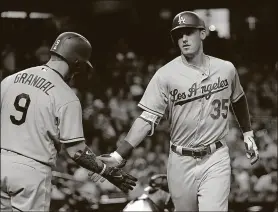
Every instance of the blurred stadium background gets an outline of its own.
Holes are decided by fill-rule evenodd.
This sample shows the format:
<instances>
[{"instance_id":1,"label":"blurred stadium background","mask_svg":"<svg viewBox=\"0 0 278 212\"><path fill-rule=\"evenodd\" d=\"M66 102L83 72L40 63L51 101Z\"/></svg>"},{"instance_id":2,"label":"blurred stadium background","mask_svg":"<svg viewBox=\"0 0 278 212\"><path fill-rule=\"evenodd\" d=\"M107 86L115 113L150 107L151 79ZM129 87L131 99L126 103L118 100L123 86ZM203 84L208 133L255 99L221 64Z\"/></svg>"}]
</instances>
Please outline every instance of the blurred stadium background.
<instances>
[{"instance_id":1,"label":"blurred stadium background","mask_svg":"<svg viewBox=\"0 0 278 212\"><path fill-rule=\"evenodd\" d=\"M93 75L76 78L70 85L80 99L83 107L84 129L88 145L98 154L107 153L113 151L125 135L134 119L140 112L136 105L150 79L156 70L179 53L172 46L169 32L172 19L176 13L185 10L194 10L204 18L208 27L208 36L204 43L205 53L232 61L237 68L249 102L252 121L261 155L260 162L251 167L245 155L242 137L233 116L230 114L231 129L228 138L232 162L232 184L230 198L230 211L277 211L276 199L277 195L277 73L278 66L277 51L277 0L251 1L219 1L215 0L205 1L182 1L98 0L82 0L78 1L54 0L1 0L0 4L1 20L0 48L1 52L1 80L7 76L28 67L45 63L48 59L50 46L58 34L65 31L75 31L82 34L89 39L93 47L92 62L95 68ZM150 177L155 173L165 173L168 149L168 120L163 120L152 137L147 138L140 147L136 149L125 168L141 180L136 189L126 196L106 181L102 183L88 182L86 170L78 167L61 151L57 166L53 174L52 211L116 211L122 209L127 201L141 195Z\"/></svg>"}]
</instances>

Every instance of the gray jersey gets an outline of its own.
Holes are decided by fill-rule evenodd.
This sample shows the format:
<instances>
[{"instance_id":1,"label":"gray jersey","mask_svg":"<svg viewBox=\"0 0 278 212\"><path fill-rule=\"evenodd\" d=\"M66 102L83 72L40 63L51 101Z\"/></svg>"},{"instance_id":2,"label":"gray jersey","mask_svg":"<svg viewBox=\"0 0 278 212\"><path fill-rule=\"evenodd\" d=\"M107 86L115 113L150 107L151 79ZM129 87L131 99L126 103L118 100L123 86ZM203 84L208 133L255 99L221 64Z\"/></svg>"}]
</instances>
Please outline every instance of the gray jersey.
<instances>
[{"instance_id":1,"label":"gray jersey","mask_svg":"<svg viewBox=\"0 0 278 212\"><path fill-rule=\"evenodd\" d=\"M52 70L45 66L37 66L22 71L5 78L1 83L1 148L12 151L52 166L55 166L57 154L57 148L61 144L54 144L52 140L47 136L47 131L59 136L61 142L66 143L84 140L82 121L82 112L79 100L75 94L59 75Z\"/></svg>"},{"instance_id":2,"label":"gray jersey","mask_svg":"<svg viewBox=\"0 0 278 212\"><path fill-rule=\"evenodd\" d=\"M182 61L182 57L179 56L158 70L150 81L138 106L147 111L162 117L165 113L167 107L169 112L168 117L170 121L170 131L171 141L177 145L188 147L194 147L209 144L226 136L228 129L228 116L230 103L235 102L244 94L237 72L234 66L231 62L226 61L210 56L209 57L210 64L208 70L204 73L192 66L187 65Z\"/></svg>"}]
</instances>

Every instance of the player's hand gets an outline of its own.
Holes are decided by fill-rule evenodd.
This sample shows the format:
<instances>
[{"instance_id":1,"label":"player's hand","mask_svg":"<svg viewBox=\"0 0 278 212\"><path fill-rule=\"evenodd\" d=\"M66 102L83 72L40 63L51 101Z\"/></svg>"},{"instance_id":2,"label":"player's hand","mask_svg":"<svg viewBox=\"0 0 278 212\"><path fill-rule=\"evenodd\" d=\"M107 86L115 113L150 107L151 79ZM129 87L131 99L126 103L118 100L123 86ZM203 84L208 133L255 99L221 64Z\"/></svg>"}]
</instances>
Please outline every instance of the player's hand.
<instances>
[{"instance_id":1,"label":"player's hand","mask_svg":"<svg viewBox=\"0 0 278 212\"><path fill-rule=\"evenodd\" d=\"M111 167L123 168L125 166L126 162L126 160L122 160L121 162L116 160L115 158L108 154L102 154L104 155L97 156L97 159L101 160L102 162ZM90 179L94 182L96 182L100 180L100 182L104 182L106 180L102 176L97 173L91 172L89 172L88 175Z\"/></svg>"},{"instance_id":2,"label":"player's hand","mask_svg":"<svg viewBox=\"0 0 278 212\"><path fill-rule=\"evenodd\" d=\"M121 169L120 169L116 167L107 167L107 172L106 170L103 176L104 177L110 182L116 186L123 191L123 192L128 193L129 190L133 190L136 185L137 180L138 182L137 178L133 177L133 176L128 174Z\"/></svg>"},{"instance_id":3,"label":"player's hand","mask_svg":"<svg viewBox=\"0 0 278 212\"><path fill-rule=\"evenodd\" d=\"M107 165L111 167L115 167L122 168L125 166L126 162L126 160L124 160L124 159L120 161L118 160L114 157L113 156L112 154L102 154L104 155L97 156L97 158Z\"/></svg>"},{"instance_id":4,"label":"player's hand","mask_svg":"<svg viewBox=\"0 0 278 212\"><path fill-rule=\"evenodd\" d=\"M94 182L100 181L102 184L106 179L104 177L97 173L90 171L88 174L90 180L92 180Z\"/></svg>"},{"instance_id":5,"label":"player's hand","mask_svg":"<svg viewBox=\"0 0 278 212\"><path fill-rule=\"evenodd\" d=\"M255 142L254 137L253 131L248 131L250 132L246 132L242 135L244 135L244 141L246 150L246 154L247 158L251 160L251 165L255 164L258 160L259 158L259 154L257 146Z\"/></svg>"},{"instance_id":6,"label":"player's hand","mask_svg":"<svg viewBox=\"0 0 278 212\"><path fill-rule=\"evenodd\" d=\"M106 168L102 176L98 174L90 172L89 175L90 179L94 178L94 182L96 180L104 181L106 177L106 179L120 189L125 193L128 193L129 190L133 190L134 186L136 186L137 178L133 177L133 176L128 174L125 172L120 168L116 167L112 167L106 166Z\"/></svg>"}]
</instances>

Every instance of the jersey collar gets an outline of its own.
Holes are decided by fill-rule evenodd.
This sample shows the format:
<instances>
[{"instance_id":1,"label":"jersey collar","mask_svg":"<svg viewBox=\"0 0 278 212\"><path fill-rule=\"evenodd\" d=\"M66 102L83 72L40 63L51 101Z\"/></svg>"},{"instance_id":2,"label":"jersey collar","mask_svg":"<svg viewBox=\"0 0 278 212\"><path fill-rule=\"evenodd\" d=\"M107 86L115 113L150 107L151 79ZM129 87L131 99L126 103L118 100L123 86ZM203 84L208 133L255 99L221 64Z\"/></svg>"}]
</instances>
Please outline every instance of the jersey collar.
<instances>
[{"instance_id":1,"label":"jersey collar","mask_svg":"<svg viewBox=\"0 0 278 212\"><path fill-rule=\"evenodd\" d=\"M64 79L62 75L57 71L54 69L50 67L46 64L43 66L45 66L57 73L62 79Z\"/></svg>"},{"instance_id":2,"label":"jersey collar","mask_svg":"<svg viewBox=\"0 0 278 212\"><path fill-rule=\"evenodd\" d=\"M201 68L197 66L193 65L187 63L182 55L180 56L183 64L194 69L199 71L202 74L206 74L204 75L209 76L210 74L211 64L211 60L210 56L204 54L204 55L207 59L206 69Z\"/></svg>"}]
</instances>

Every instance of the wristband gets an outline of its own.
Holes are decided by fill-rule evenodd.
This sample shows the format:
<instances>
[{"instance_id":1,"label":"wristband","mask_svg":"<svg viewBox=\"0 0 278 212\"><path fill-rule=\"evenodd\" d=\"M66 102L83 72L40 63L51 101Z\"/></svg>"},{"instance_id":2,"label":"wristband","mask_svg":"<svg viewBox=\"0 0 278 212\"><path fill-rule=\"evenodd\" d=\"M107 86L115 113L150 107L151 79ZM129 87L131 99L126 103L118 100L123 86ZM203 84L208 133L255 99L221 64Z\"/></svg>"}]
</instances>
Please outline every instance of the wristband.
<instances>
[{"instance_id":1,"label":"wristband","mask_svg":"<svg viewBox=\"0 0 278 212\"><path fill-rule=\"evenodd\" d=\"M88 146L85 146L84 150L78 150L72 158L76 163L84 168L96 173L97 173L101 172L103 165L103 163L99 160L96 159L96 156Z\"/></svg>"},{"instance_id":2,"label":"wristband","mask_svg":"<svg viewBox=\"0 0 278 212\"><path fill-rule=\"evenodd\" d=\"M112 157L120 164L123 160L122 156L117 152L115 151L109 155Z\"/></svg>"},{"instance_id":3,"label":"wristband","mask_svg":"<svg viewBox=\"0 0 278 212\"><path fill-rule=\"evenodd\" d=\"M247 136L255 137L254 136L253 130L249 131L248 131L244 133L243 134L244 137Z\"/></svg>"},{"instance_id":4,"label":"wristband","mask_svg":"<svg viewBox=\"0 0 278 212\"><path fill-rule=\"evenodd\" d=\"M131 154L134 148L128 141L124 140L123 140L122 144L118 147L116 151L123 159L128 159L126 158L130 157Z\"/></svg>"},{"instance_id":5,"label":"wristband","mask_svg":"<svg viewBox=\"0 0 278 212\"><path fill-rule=\"evenodd\" d=\"M105 172L106 168L106 164L103 163L103 166L104 164L102 171L98 174L101 175Z\"/></svg>"}]
</instances>

